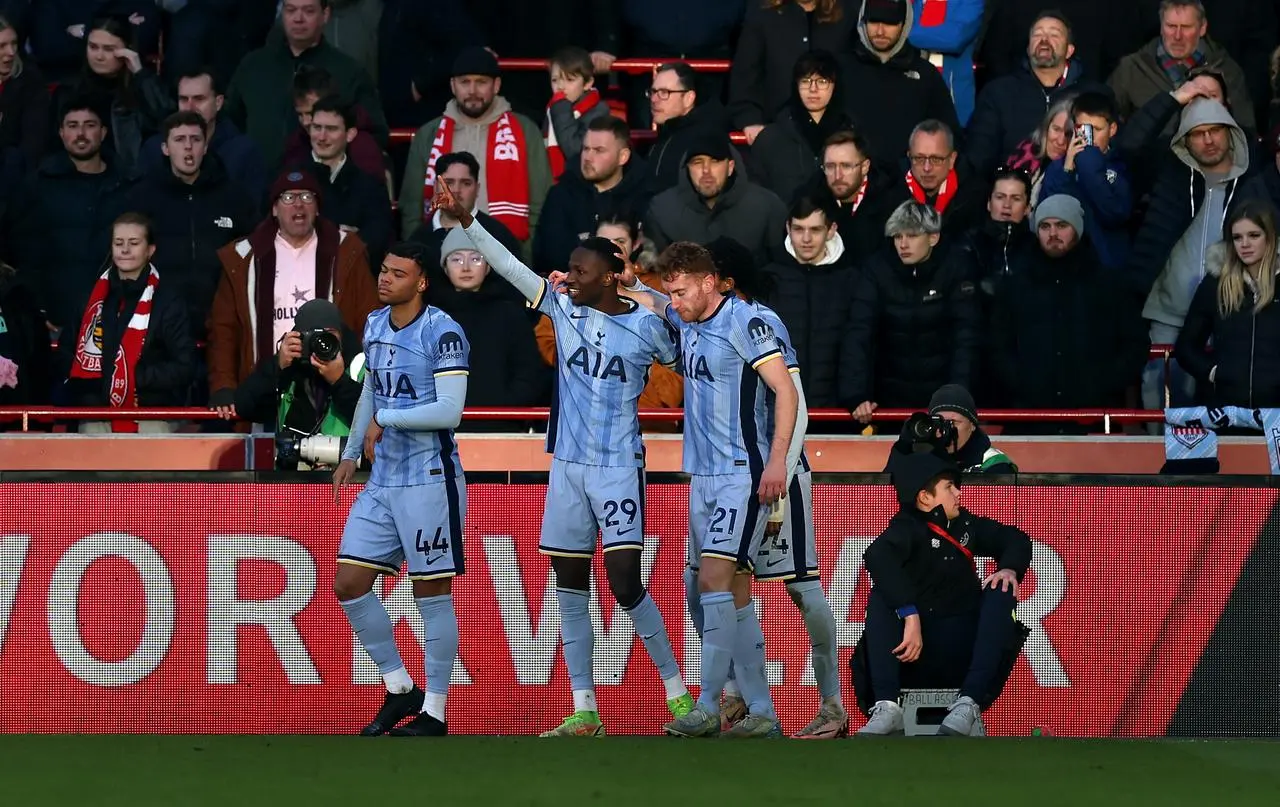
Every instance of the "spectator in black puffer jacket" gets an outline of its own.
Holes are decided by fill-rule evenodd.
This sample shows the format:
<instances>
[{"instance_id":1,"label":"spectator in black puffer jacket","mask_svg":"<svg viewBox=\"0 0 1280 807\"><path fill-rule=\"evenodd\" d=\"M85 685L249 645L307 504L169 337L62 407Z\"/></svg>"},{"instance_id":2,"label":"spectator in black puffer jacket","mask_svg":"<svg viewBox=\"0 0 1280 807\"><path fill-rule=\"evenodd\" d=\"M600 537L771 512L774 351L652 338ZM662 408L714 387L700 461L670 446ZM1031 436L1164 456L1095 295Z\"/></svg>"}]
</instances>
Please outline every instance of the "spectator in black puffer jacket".
<instances>
[{"instance_id":1,"label":"spectator in black puffer jacket","mask_svg":"<svg viewBox=\"0 0 1280 807\"><path fill-rule=\"evenodd\" d=\"M841 96L839 78L839 63L833 55L824 51L814 51L801 56L794 66L791 97L775 121L761 132L751 148L752 180L778 195L786 203L792 202L801 188L811 181L820 164L824 146L830 136L852 127Z\"/></svg>"},{"instance_id":2,"label":"spectator in black puffer jacket","mask_svg":"<svg viewBox=\"0 0 1280 807\"><path fill-rule=\"evenodd\" d=\"M1274 304L1279 266L1276 212L1267 201L1250 200L1233 210L1224 229L1224 241L1211 248L1206 264L1208 273L1199 285L1174 349L1177 360L1197 381L1197 402L1211 406L1230 406L1271 408L1280 406L1280 307Z\"/></svg>"},{"instance_id":3,"label":"spectator in black puffer jacket","mask_svg":"<svg viewBox=\"0 0 1280 807\"><path fill-rule=\"evenodd\" d=\"M882 170L870 162L865 140L852 129L837 132L826 140L822 153L821 172L812 179L812 192L816 197L830 200L834 208L835 221L847 252L851 255L855 264L864 262L877 252L888 248L890 244L884 233L884 224L900 204L910 198L906 187L900 179Z\"/></svg>"},{"instance_id":4,"label":"spectator in black puffer jacket","mask_svg":"<svg viewBox=\"0 0 1280 807\"><path fill-rule=\"evenodd\" d=\"M886 225L885 234L894 240L895 252L882 252L861 268L850 311L841 360L839 391L841 403L854 411L854 417L865 424L877 407L923 408L937 388L949 382L968 386L975 373L980 335L980 309L971 255L961 248L939 247L942 224L938 213L926 205L911 201L899 206Z\"/></svg>"},{"instance_id":5,"label":"spectator in black puffer jacket","mask_svg":"<svg viewBox=\"0 0 1280 807\"><path fill-rule=\"evenodd\" d=\"M839 405L837 382L839 373L840 351L856 275L840 234L834 224L831 207L803 195L790 207L784 257L780 257L764 270L773 278L770 292L762 300L780 316L790 333L805 383L806 399L812 407L834 407Z\"/></svg>"},{"instance_id":6,"label":"spectator in black puffer jacket","mask_svg":"<svg viewBox=\"0 0 1280 807\"><path fill-rule=\"evenodd\" d=\"M229 243L248 234L258 221L257 208L248 189L230 177L216 155L208 153L207 122L198 112L188 111L172 114L160 127L166 161L151 172L131 193L126 208L148 216L156 250L153 261L173 295L186 303L193 339L204 340L206 322L222 270L216 251Z\"/></svg>"},{"instance_id":7,"label":"spectator in black puffer jacket","mask_svg":"<svg viewBox=\"0 0 1280 807\"><path fill-rule=\"evenodd\" d=\"M1113 275L1105 271L1085 237L1084 210L1075 198L1060 194L1043 200L1034 213L1039 245L1025 271L1010 276L997 290L991 326L992 356L1005 398L1014 407L1041 409L1101 408L1123 404L1124 388L1137 379L1148 347L1139 321L1126 309ZM1055 433L1081 433L1077 424L1058 424Z\"/></svg>"}]
</instances>

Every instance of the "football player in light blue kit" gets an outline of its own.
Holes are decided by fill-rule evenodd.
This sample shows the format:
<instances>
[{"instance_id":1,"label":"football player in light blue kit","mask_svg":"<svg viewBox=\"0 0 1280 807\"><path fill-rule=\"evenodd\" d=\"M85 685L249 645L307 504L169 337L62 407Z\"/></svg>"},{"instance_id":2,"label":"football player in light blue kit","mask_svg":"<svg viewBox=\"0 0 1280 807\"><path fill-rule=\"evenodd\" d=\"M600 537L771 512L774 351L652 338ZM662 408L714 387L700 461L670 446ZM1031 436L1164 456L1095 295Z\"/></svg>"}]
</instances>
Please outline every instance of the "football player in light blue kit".
<instances>
[{"instance_id":1,"label":"football player in light blue kit","mask_svg":"<svg viewBox=\"0 0 1280 807\"><path fill-rule=\"evenodd\" d=\"M556 329L558 381L547 431L547 449L553 456L539 548L553 560L565 661L571 679L574 713L542 736L604 736L592 679L594 638L589 608L591 561L600 534L609 585L618 603L626 610L663 680L668 707L674 717L693 709L659 610L642 583L640 554L644 546L644 450L639 428L638 400L654 360L674 368L680 356L673 327L645 308L618 295L616 282L625 267L614 243L602 238L589 238L570 255L564 295L556 292L494 239L446 189L438 186L432 205L457 219L492 268L526 296L531 305L551 318Z\"/></svg>"},{"instance_id":2,"label":"football player in light blue kit","mask_svg":"<svg viewBox=\"0 0 1280 807\"><path fill-rule=\"evenodd\" d=\"M721 733L720 700L732 665L736 661L738 682L754 710L729 730L734 737L773 737L781 735L764 670L764 637L751 598L750 577L770 512L786 491L789 470L798 462L802 439L792 446L800 399L773 330L748 303L719 292L717 271L709 251L695 244L677 241L664 251L658 263L668 297L656 292L647 295L680 330L685 391L684 471L691 475L689 527L690 543L697 546L699 603L702 614L702 686L696 708L664 726L667 734L689 737L717 736ZM775 397L772 421L766 406L765 387Z\"/></svg>"},{"instance_id":3,"label":"football player in light blue kit","mask_svg":"<svg viewBox=\"0 0 1280 807\"><path fill-rule=\"evenodd\" d=\"M467 488L453 433L461 418L467 389L469 344L461 328L450 316L423 301L427 283L422 246L398 243L386 255L378 277L378 299L387 306L370 314L364 331L365 379L346 449L333 477L335 502L342 487L352 480L360 453L374 458L369 480L353 504L341 539L334 589L358 639L381 671L387 690L382 707L361 735L440 736L447 734L445 705L459 642L457 620L451 593L452 578L464 572L462 540ZM417 688L401 661L388 613L372 589L378 575L397 575L404 560L424 626L426 693ZM396 729L401 720L416 712L415 719Z\"/></svg>"},{"instance_id":4,"label":"football player in light blue kit","mask_svg":"<svg viewBox=\"0 0 1280 807\"><path fill-rule=\"evenodd\" d=\"M759 581L784 581L790 598L800 611L811 642L812 664L821 700L817 716L792 737L799 739L832 739L848 736L848 716L841 698L835 619L819 578L812 504L812 474L804 451L800 451L798 467L794 467L780 511L784 519L779 529L764 539L756 555L755 578ZM798 419L792 441L802 443L807 430L807 411L798 358L788 330L776 312L757 301L768 290L771 277L758 269L750 250L730 238L720 238L708 245L720 275L719 290L736 295L751 305L774 330L799 394ZM728 682L722 714L731 725L747 713L746 704L736 692L736 681ZM692 559L686 582L691 613L697 622L702 616L696 613L696 559Z\"/></svg>"}]
</instances>

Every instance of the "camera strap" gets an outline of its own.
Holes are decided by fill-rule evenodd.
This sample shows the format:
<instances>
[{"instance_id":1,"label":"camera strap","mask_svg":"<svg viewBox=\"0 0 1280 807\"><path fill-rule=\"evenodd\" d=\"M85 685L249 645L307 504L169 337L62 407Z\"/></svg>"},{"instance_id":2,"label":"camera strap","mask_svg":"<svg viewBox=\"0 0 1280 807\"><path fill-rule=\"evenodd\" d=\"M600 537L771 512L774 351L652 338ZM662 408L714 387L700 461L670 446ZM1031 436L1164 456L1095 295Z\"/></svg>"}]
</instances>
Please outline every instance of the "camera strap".
<instances>
[{"instance_id":1,"label":"camera strap","mask_svg":"<svg viewBox=\"0 0 1280 807\"><path fill-rule=\"evenodd\" d=\"M958 541L943 528L930 521L927 525L934 533L948 541L960 551L965 556L976 571L976 562L972 551Z\"/></svg>"}]
</instances>

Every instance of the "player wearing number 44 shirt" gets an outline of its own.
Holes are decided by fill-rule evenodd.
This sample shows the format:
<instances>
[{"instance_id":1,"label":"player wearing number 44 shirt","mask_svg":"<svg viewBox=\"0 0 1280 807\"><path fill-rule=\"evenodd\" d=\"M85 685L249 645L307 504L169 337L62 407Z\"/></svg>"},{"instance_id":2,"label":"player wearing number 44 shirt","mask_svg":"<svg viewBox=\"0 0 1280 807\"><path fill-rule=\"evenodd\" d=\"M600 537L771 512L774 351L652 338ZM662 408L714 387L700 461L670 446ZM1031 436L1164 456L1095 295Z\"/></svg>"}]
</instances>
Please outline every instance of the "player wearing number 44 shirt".
<instances>
[{"instance_id":1,"label":"player wearing number 44 shirt","mask_svg":"<svg viewBox=\"0 0 1280 807\"><path fill-rule=\"evenodd\" d=\"M750 711L728 731L733 737L775 737L781 733L765 674L764 639L751 597L750 576L766 532L766 517L783 496L798 461L804 437L792 440L799 416L799 394L772 327L751 304L720 292L718 272L710 252L697 244L678 242L665 249L658 262L666 294L641 287L637 298L663 312L680 333L685 384L685 433L682 469L691 476L689 526L690 553L697 564L698 602L702 617L702 684L696 708L665 726L667 734L688 737L718 736L721 732L720 701L732 666ZM777 532L782 519L777 518L768 532ZM767 404L772 395L773 417Z\"/></svg>"},{"instance_id":2,"label":"player wearing number 44 shirt","mask_svg":"<svg viewBox=\"0 0 1280 807\"><path fill-rule=\"evenodd\" d=\"M592 681L594 637L589 607L591 564L599 534L604 548L605 569L614 598L626 610L663 680L669 709L675 718L693 709L693 702L683 682L660 612L642 583L641 554L644 544L644 451L639 429L638 402L653 361L675 367L679 356L674 330L661 318L618 294L617 280L625 267L612 242L601 238L588 238L571 255L563 295L514 257L441 184L431 204L457 220L491 267L553 321L557 344L557 383L547 430L547 449L553 456L539 548L551 557L556 580L564 654L573 689L574 713L542 736L604 736Z\"/></svg>"},{"instance_id":3,"label":"player wearing number 44 shirt","mask_svg":"<svg viewBox=\"0 0 1280 807\"><path fill-rule=\"evenodd\" d=\"M448 686L460 642L451 590L452 577L463 573L463 527L466 503L465 481L452 431L460 421L466 394L469 346L462 329L446 314L422 301L428 282L422 248L411 243L392 246L382 265L378 280L378 299L386 306L369 315L363 338L366 361L364 387L354 415L349 440L333 479L335 502L342 488L352 480L361 453L373 460L369 481L353 503L341 540L334 589L357 637L382 674L387 690L382 708L361 733L365 735L438 736L447 734L445 708ZM378 575L396 575L405 561L424 627L426 693L415 686L397 650L393 626L381 601L371 590ZM415 719L396 728L410 714Z\"/></svg>"}]
</instances>

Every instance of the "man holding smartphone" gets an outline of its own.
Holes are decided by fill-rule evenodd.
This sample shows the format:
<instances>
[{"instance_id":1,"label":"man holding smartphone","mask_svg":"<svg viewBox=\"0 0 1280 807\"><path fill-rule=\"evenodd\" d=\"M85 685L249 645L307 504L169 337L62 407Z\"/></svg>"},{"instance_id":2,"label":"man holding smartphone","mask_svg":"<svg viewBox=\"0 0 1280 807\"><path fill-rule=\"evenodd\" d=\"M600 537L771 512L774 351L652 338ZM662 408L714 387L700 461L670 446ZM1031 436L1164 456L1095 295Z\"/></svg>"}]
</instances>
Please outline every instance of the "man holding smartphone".
<instances>
[{"instance_id":1,"label":"man holding smartphone","mask_svg":"<svg viewBox=\"0 0 1280 807\"><path fill-rule=\"evenodd\" d=\"M1117 113L1114 101L1106 93L1086 92L1077 97L1071 107L1071 120L1074 132L1065 156L1053 162L1047 170L1040 195L1042 199L1061 194L1072 196L1080 202L1085 214L1085 228L1103 265L1111 270L1124 267L1130 243L1128 227L1133 205L1128 173L1118 153L1111 150L1111 142L1117 131Z\"/></svg>"}]
</instances>

